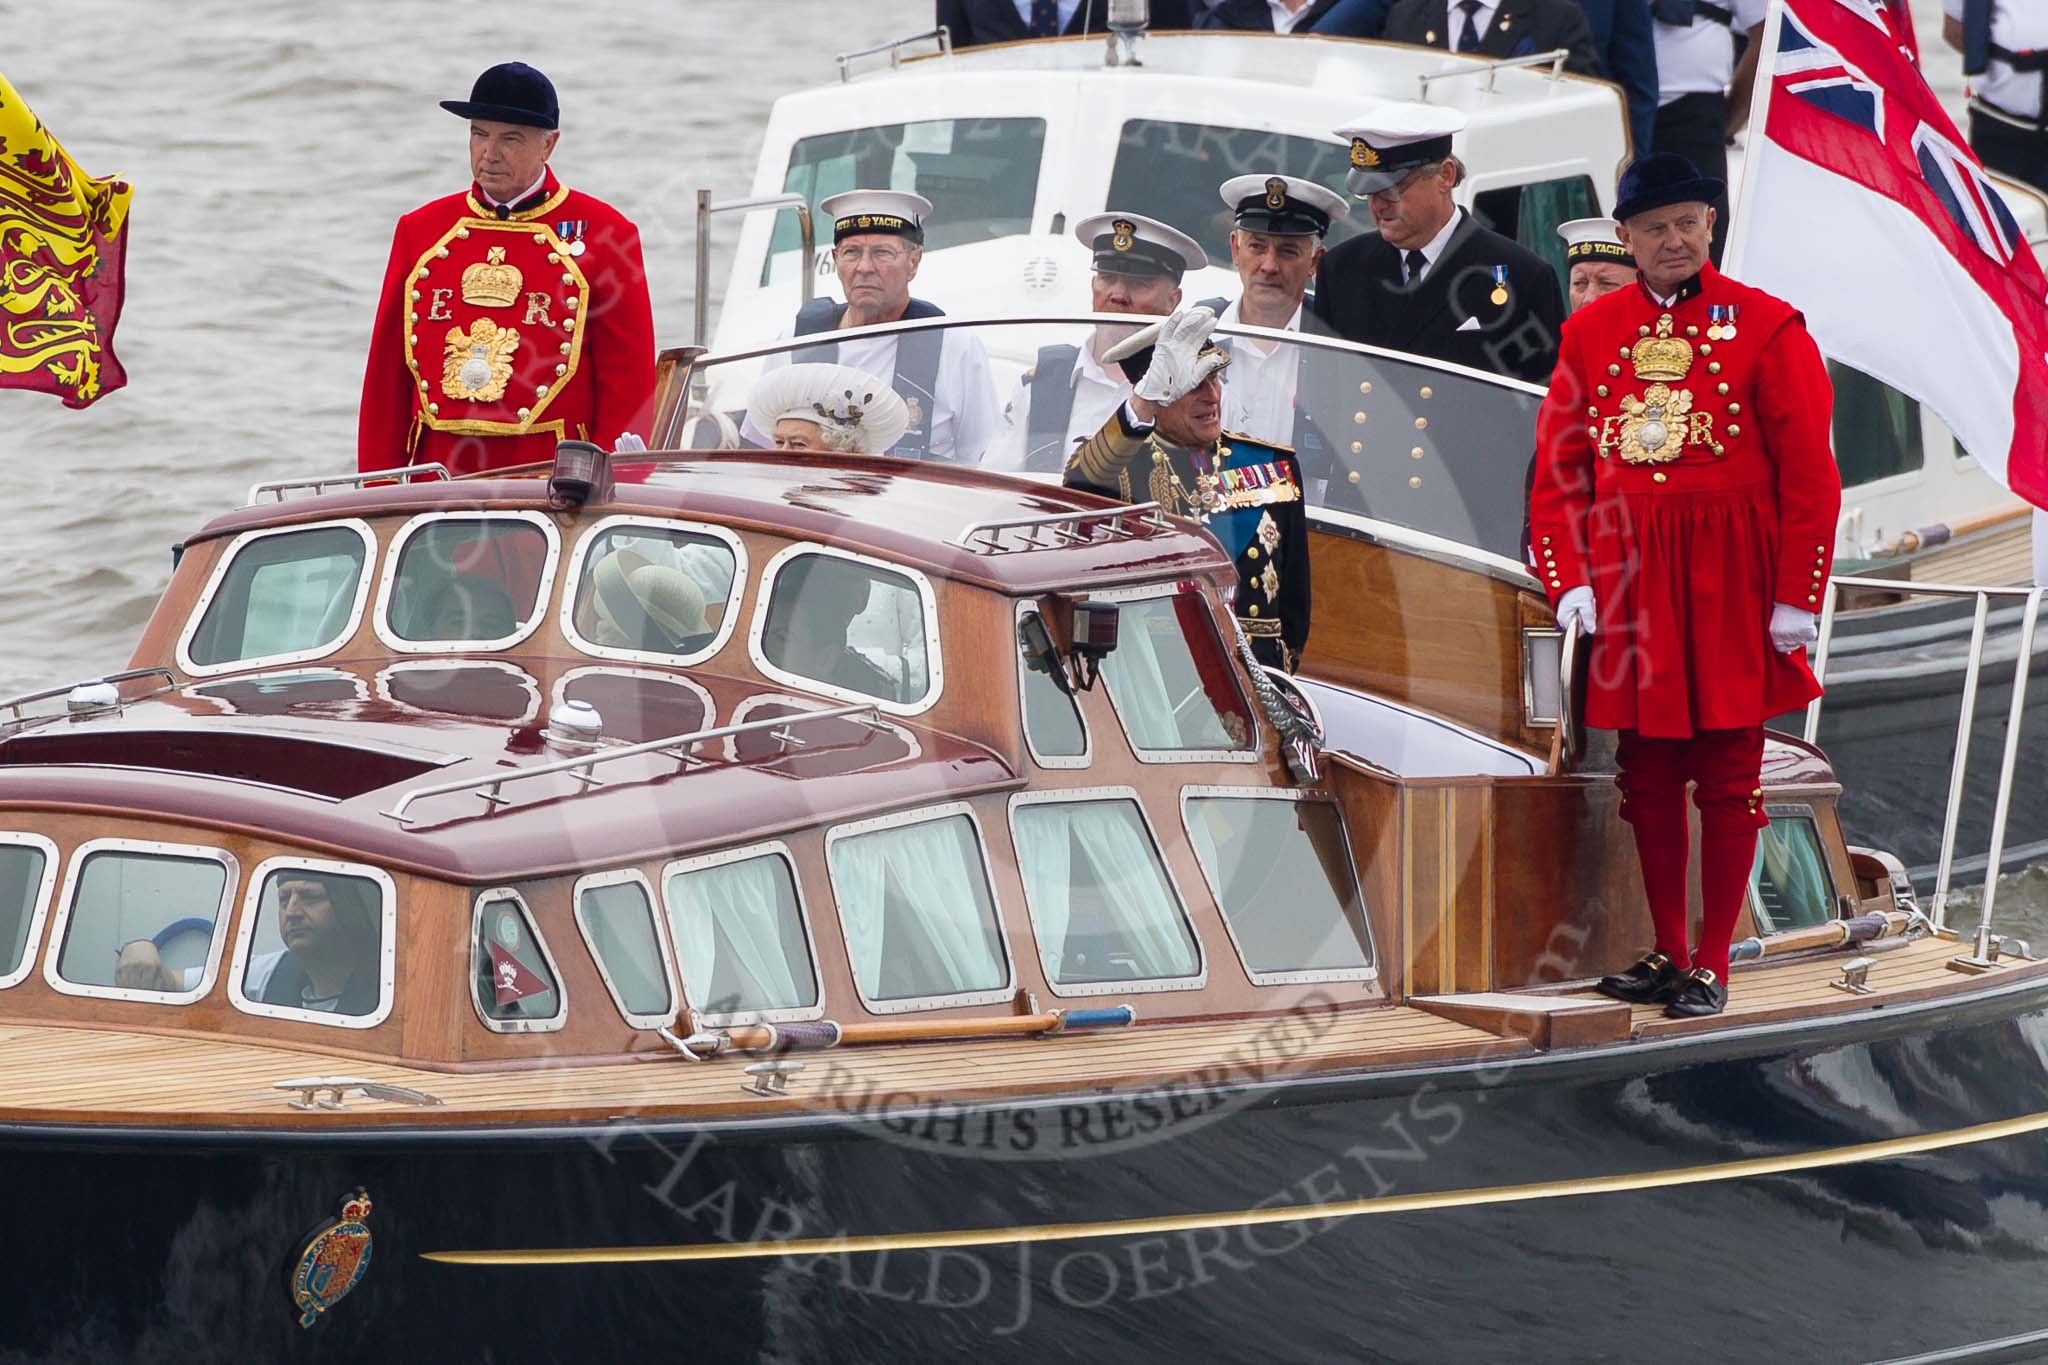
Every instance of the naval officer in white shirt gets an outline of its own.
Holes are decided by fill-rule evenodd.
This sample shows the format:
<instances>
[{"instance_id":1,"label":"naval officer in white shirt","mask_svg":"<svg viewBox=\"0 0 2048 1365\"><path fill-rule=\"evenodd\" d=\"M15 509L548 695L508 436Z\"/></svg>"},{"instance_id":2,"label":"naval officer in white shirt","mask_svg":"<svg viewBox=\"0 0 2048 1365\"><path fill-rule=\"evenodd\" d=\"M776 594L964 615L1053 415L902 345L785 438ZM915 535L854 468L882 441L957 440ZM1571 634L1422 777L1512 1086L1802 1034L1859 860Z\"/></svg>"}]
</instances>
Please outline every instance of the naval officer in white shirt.
<instances>
[{"instance_id":1,"label":"naval officer in white shirt","mask_svg":"<svg viewBox=\"0 0 2048 1365\"><path fill-rule=\"evenodd\" d=\"M1231 259L1243 286L1238 298L1225 305L1216 300L1219 327L1245 325L1292 332L1303 331L1305 294L1325 254L1323 242L1332 224L1349 214L1345 199L1320 184L1300 178L1274 174L1250 174L1232 178L1219 187L1220 197L1233 213L1235 226L1230 236ZM1224 429L1277 447L1293 449L1297 446L1296 391L1303 348L1248 337L1234 337L1225 342L1232 358L1224 383Z\"/></svg>"},{"instance_id":2,"label":"naval officer in white shirt","mask_svg":"<svg viewBox=\"0 0 2048 1365\"><path fill-rule=\"evenodd\" d=\"M1726 140L1744 125L1759 52L1761 30L1769 0L1652 0L1653 33L1659 84L1659 106L1655 117L1652 151L1683 156L1710 179L1727 182ZM1729 206L1725 193L1715 205L1716 217L1710 247L1710 257L1718 266L1728 230ZM1736 33L1747 35L1749 41L1738 64Z\"/></svg>"},{"instance_id":3,"label":"naval officer in white shirt","mask_svg":"<svg viewBox=\"0 0 2048 1365\"><path fill-rule=\"evenodd\" d=\"M1005 428L982 463L984 467L1009 472L1061 474L1077 445L1095 435L1131 394L1133 386L1119 366L1099 358L1136 328L1101 324L1082 343L1041 346L1034 363L1020 379L1005 410ZM1072 233L1092 251L1091 311L1165 317L1180 306L1184 275L1210 264L1196 240L1162 222L1134 213L1110 212L1086 218L1075 225Z\"/></svg>"},{"instance_id":4,"label":"naval officer in white shirt","mask_svg":"<svg viewBox=\"0 0 2048 1365\"><path fill-rule=\"evenodd\" d=\"M933 206L919 195L897 191L855 190L822 199L819 212L833 223L835 269L847 302L821 297L804 306L783 338L816 336L816 344L776 353L764 360L763 375L790 363L845 364L878 377L904 399L910 418L908 430L887 453L901 458L978 463L1000 423L985 350L979 338L966 328L935 329L839 340L833 335L846 329L945 316L942 309L909 293L921 262L926 222ZM772 435L748 424L742 431L755 446L769 446Z\"/></svg>"}]
</instances>

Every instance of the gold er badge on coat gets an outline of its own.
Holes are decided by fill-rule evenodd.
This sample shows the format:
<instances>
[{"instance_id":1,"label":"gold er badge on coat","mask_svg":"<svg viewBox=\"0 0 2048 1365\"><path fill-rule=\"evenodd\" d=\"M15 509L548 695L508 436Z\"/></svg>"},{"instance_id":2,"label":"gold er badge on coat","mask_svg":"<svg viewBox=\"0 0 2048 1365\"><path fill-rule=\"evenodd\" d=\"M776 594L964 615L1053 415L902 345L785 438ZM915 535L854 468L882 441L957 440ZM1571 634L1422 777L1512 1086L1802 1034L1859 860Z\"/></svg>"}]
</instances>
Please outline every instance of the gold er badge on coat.
<instances>
[{"instance_id":1,"label":"gold er badge on coat","mask_svg":"<svg viewBox=\"0 0 2048 1365\"><path fill-rule=\"evenodd\" d=\"M466 330L458 326L449 330L445 343L442 391L450 399L489 402L504 396L512 373L512 358L518 345L519 334L516 329L501 327L486 318L479 318Z\"/></svg>"}]
</instances>

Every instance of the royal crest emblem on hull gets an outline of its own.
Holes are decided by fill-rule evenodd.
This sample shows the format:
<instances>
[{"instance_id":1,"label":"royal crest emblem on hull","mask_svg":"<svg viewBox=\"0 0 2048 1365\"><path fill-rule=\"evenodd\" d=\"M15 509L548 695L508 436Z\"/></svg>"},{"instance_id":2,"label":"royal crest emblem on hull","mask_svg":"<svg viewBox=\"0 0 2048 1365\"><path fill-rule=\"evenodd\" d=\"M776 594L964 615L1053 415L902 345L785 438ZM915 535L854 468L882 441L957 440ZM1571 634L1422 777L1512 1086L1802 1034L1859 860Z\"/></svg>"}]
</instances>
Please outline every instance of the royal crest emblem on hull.
<instances>
[{"instance_id":1,"label":"royal crest emblem on hull","mask_svg":"<svg viewBox=\"0 0 2048 1365\"><path fill-rule=\"evenodd\" d=\"M363 1278L370 1264L373 1236L365 1223L373 1205L366 1191L359 1189L343 1202L340 1217L327 1223L312 1235L297 1259L290 1281L292 1299L301 1327L309 1327L348 1295Z\"/></svg>"}]
</instances>

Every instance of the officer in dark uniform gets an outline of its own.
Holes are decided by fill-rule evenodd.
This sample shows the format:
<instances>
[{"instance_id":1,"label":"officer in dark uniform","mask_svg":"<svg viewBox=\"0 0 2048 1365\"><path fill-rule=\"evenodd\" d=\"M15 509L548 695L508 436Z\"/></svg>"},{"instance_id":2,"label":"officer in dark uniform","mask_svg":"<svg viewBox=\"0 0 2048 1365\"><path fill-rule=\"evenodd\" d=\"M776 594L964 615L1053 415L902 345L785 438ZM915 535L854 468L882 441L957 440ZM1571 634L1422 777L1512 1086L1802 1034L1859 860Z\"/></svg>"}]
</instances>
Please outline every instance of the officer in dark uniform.
<instances>
[{"instance_id":1,"label":"officer in dark uniform","mask_svg":"<svg viewBox=\"0 0 2048 1365\"><path fill-rule=\"evenodd\" d=\"M1333 331L1347 340L1432 357L1538 384L1549 382L1565 312L1555 270L1526 248L1481 226L1452 198L1466 171L1453 152L1453 136L1465 126L1464 115L1444 107L1385 102L1338 132L1351 146L1350 190L1365 201L1380 231L1330 249L1316 275L1314 310Z\"/></svg>"},{"instance_id":2,"label":"officer in dark uniform","mask_svg":"<svg viewBox=\"0 0 2048 1365\"><path fill-rule=\"evenodd\" d=\"M1221 370L1230 358L1208 342L1216 315L1200 307L1177 312L1110 351L1136 383L1131 398L1072 456L1063 482L1127 502L1157 501L1167 513L1203 521L1238 567L1239 583L1235 599L1238 623L1261 663L1291 671L1297 666L1308 635L1310 612L1307 524L1300 473L1291 450L1223 431Z\"/></svg>"}]
</instances>

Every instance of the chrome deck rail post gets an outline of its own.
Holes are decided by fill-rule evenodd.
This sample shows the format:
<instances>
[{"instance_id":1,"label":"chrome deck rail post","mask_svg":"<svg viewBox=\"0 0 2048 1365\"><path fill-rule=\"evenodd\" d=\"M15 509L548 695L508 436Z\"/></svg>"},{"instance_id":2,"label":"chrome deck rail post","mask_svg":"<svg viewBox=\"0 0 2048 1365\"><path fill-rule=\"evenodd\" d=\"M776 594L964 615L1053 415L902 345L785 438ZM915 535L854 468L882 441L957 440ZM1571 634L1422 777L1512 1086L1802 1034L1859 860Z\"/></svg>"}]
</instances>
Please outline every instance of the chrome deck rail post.
<instances>
[{"instance_id":1,"label":"chrome deck rail post","mask_svg":"<svg viewBox=\"0 0 2048 1365\"><path fill-rule=\"evenodd\" d=\"M1832 641L1838 598L1834 580L1831 579L1822 609L1812 661L1814 676L1822 682L1824 691L1807 706L1803 737L1808 744L1817 744L1821 710L1825 695L1825 677Z\"/></svg>"},{"instance_id":2,"label":"chrome deck rail post","mask_svg":"<svg viewBox=\"0 0 2048 1365\"><path fill-rule=\"evenodd\" d=\"M710 188L699 188L696 193L695 285L693 301L693 346L707 346L711 251L710 226L713 215L731 212L746 212L763 209L791 209L797 213L801 239L802 263L799 278L801 303L809 303L814 298L815 248L815 227L808 199L801 194L785 193L714 202Z\"/></svg>"},{"instance_id":3,"label":"chrome deck rail post","mask_svg":"<svg viewBox=\"0 0 2048 1365\"><path fill-rule=\"evenodd\" d=\"M1568 49L1557 48L1545 52L1478 63L1454 69L1427 73L1418 76L1420 102L1428 102L1430 86L1435 81L1482 75L1486 78L1485 93L1493 93L1497 73L1503 70L1549 66L1552 80L1560 79L1570 54Z\"/></svg>"},{"instance_id":4,"label":"chrome deck rail post","mask_svg":"<svg viewBox=\"0 0 2048 1365\"><path fill-rule=\"evenodd\" d=\"M1171 530L1171 523L1156 500L1097 510L1075 511L973 522L962 528L949 543L974 554L990 555L1086 543L1098 533L1106 539L1131 539L1142 530ZM1005 534L1016 536L1017 543L1005 543Z\"/></svg>"},{"instance_id":5,"label":"chrome deck rail post","mask_svg":"<svg viewBox=\"0 0 2048 1365\"><path fill-rule=\"evenodd\" d=\"M1975 595L1976 603L1953 761L1932 905L1931 919L1937 928L1946 928L1946 907L1953 867L1955 842L1965 781L1974 707L1980 679L1983 647L1989 608L1989 594L1980 590ZM1996 877L1995 869L1987 869L1989 876Z\"/></svg>"},{"instance_id":6,"label":"chrome deck rail post","mask_svg":"<svg viewBox=\"0 0 2048 1365\"><path fill-rule=\"evenodd\" d=\"M2047 589L2037 586L2027 592L2020 634L2019 652L2015 661L2010 702L1981 908L1981 925L1988 928L1993 913L1998 875L2003 854L2012 783L2014 779L2035 635L2042 598ZM1980 614L1985 599L1980 596Z\"/></svg>"},{"instance_id":7,"label":"chrome deck rail post","mask_svg":"<svg viewBox=\"0 0 2048 1365\"><path fill-rule=\"evenodd\" d=\"M452 480L453 476L444 464L437 463L407 465L381 470L342 475L308 477L262 482L251 485L243 505L253 506L267 493L276 495L276 500L283 503L285 492L310 488L316 495L333 488L360 488L372 482L409 482L430 476L442 481Z\"/></svg>"}]
</instances>

